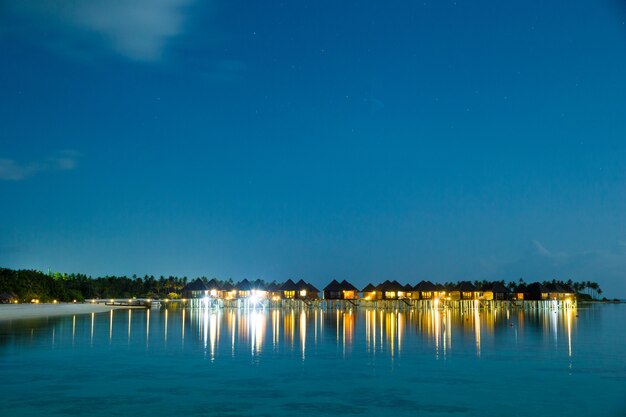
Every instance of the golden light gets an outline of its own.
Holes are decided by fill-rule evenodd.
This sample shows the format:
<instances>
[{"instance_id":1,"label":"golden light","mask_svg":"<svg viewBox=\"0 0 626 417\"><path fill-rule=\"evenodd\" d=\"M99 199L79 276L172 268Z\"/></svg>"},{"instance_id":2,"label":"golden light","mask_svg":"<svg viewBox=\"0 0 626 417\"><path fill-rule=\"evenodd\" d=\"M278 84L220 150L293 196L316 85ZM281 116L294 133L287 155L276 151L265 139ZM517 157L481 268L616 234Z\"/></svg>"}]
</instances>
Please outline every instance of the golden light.
<instances>
[{"instance_id":1,"label":"golden light","mask_svg":"<svg viewBox=\"0 0 626 417\"><path fill-rule=\"evenodd\" d=\"M305 290L301 290L299 293L301 297L306 297L306 295L307 291Z\"/></svg>"}]
</instances>

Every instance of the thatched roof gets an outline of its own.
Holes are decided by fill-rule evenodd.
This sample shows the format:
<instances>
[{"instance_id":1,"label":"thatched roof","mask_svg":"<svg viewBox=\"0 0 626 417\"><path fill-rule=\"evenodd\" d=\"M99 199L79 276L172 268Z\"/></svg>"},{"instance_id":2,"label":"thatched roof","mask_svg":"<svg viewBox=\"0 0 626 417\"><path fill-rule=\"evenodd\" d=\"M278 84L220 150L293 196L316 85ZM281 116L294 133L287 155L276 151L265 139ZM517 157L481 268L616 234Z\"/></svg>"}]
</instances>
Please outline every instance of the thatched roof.
<instances>
[{"instance_id":1,"label":"thatched roof","mask_svg":"<svg viewBox=\"0 0 626 417\"><path fill-rule=\"evenodd\" d=\"M413 290L413 286L411 286L411 285L407 283L404 287L404 290L408 292L414 291Z\"/></svg>"},{"instance_id":2,"label":"thatched roof","mask_svg":"<svg viewBox=\"0 0 626 417\"><path fill-rule=\"evenodd\" d=\"M252 290L252 286L251 284L247 279L243 279L243 280L236 284L235 287L238 291L248 291Z\"/></svg>"},{"instance_id":3,"label":"thatched roof","mask_svg":"<svg viewBox=\"0 0 626 417\"><path fill-rule=\"evenodd\" d=\"M382 291L391 291L395 292L400 291L404 291L404 287L399 283L400 282L387 280L381 284L377 287L377 290Z\"/></svg>"},{"instance_id":4,"label":"thatched roof","mask_svg":"<svg viewBox=\"0 0 626 417\"><path fill-rule=\"evenodd\" d=\"M267 290L267 287L262 280L258 279L251 284L252 289L256 290L265 291Z\"/></svg>"},{"instance_id":5,"label":"thatched roof","mask_svg":"<svg viewBox=\"0 0 626 417\"><path fill-rule=\"evenodd\" d=\"M425 292L433 292L438 290L436 285L429 281L422 280L421 282L416 285L413 289L414 291Z\"/></svg>"},{"instance_id":6,"label":"thatched roof","mask_svg":"<svg viewBox=\"0 0 626 417\"><path fill-rule=\"evenodd\" d=\"M310 292L315 293L315 294L319 293L319 289L317 288L313 285L309 283L307 283L307 291Z\"/></svg>"},{"instance_id":7,"label":"thatched roof","mask_svg":"<svg viewBox=\"0 0 626 417\"><path fill-rule=\"evenodd\" d=\"M547 287L542 284L538 282L533 282L535 283L529 284L526 288L525 293L549 293L550 291Z\"/></svg>"},{"instance_id":8,"label":"thatched roof","mask_svg":"<svg viewBox=\"0 0 626 417\"><path fill-rule=\"evenodd\" d=\"M344 279L340 284L342 288L342 290L347 291L354 291L358 292L358 290L355 286Z\"/></svg>"},{"instance_id":9,"label":"thatched roof","mask_svg":"<svg viewBox=\"0 0 626 417\"><path fill-rule=\"evenodd\" d=\"M222 290L227 292L231 291L235 289L234 284L233 286L230 282L226 281L222 286L221 288Z\"/></svg>"},{"instance_id":10,"label":"thatched roof","mask_svg":"<svg viewBox=\"0 0 626 417\"><path fill-rule=\"evenodd\" d=\"M509 289L500 282L496 281L482 287L481 290L484 291L491 291L495 293L510 293Z\"/></svg>"},{"instance_id":11,"label":"thatched roof","mask_svg":"<svg viewBox=\"0 0 626 417\"><path fill-rule=\"evenodd\" d=\"M267 291L271 292L275 292L280 291L280 285L274 282L273 282L269 284L268 284L266 288Z\"/></svg>"},{"instance_id":12,"label":"thatched roof","mask_svg":"<svg viewBox=\"0 0 626 417\"><path fill-rule=\"evenodd\" d=\"M280 290L283 291L297 291L298 289L295 283L290 279L289 278L286 282L281 285Z\"/></svg>"},{"instance_id":13,"label":"thatched roof","mask_svg":"<svg viewBox=\"0 0 626 417\"><path fill-rule=\"evenodd\" d=\"M376 289L370 282L368 285L361 290L361 292L365 293L368 292L372 292L376 291Z\"/></svg>"},{"instance_id":14,"label":"thatched roof","mask_svg":"<svg viewBox=\"0 0 626 417\"><path fill-rule=\"evenodd\" d=\"M323 291L332 292L338 292L342 290L341 285L337 280L333 279L326 287L324 287Z\"/></svg>"},{"instance_id":15,"label":"thatched roof","mask_svg":"<svg viewBox=\"0 0 626 417\"><path fill-rule=\"evenodd\" d=\"M222 285L214 278L212 278L206 285L207 289L212 290L220 290L222 289Z\"/></svg>"},{"instance_id":16,"label":"thatched roof","mask_svg":"<svg viewBox=\"0 0 626 417\"><path fill-rule=\"evenodd\" d=\"M458 291L465 292L473 292L477 290L475 286L475 285L468 281L462 281L456 286L456 290Z\"/></svg>"},{"instance_id":17,"label":"thatched roof","mask_svg":"<svg viewBox=\"0 0 626 417\"><path fill-rule=\"evenodd\" d=\"M182 291L204 291L208 290L207 286L206 285L202 279L198 278L197 279L187 284L183 287Z\"/></svg>"}]
</instances>

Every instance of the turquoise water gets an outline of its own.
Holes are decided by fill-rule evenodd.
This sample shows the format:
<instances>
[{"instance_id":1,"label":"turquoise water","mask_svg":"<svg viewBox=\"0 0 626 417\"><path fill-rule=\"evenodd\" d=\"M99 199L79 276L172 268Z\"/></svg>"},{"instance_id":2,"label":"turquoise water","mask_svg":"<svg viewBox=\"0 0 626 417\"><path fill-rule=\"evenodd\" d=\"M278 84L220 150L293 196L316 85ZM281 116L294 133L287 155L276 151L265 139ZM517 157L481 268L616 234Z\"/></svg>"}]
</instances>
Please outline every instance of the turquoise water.
<instances>
[{"instance_id":1,"label":"turquoise water","mask_svg":"<svg viewBox=\"0 0 626 417\"><path fill-rule=\"evenodd\" d=\"M626 416L626 337L623 333L626 305L600 305L571 312L468 312L322 311L137 310L16 322L0 323L0 414L13 416L62 415L118 416L135 415L268 416L336 415L387 416Z\"/></svg>"}]
</instances>

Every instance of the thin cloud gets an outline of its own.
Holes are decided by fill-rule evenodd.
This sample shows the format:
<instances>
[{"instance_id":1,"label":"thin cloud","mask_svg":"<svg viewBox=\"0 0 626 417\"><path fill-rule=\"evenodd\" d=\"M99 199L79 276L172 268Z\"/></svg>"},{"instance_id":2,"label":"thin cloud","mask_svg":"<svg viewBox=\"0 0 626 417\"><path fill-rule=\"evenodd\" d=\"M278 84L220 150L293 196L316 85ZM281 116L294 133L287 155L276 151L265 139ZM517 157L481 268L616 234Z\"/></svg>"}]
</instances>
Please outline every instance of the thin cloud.
<instances>
[{"instance_id":1,"label":"thin cloud","mask_svg":"<svg viewBox=\"0 0 626 417\"><path fill-rule=\"evenodd\" d=\"M616 243L613 247L574 252L556 251L549 249L538 240L534 240L530 249L518 258L510 260L498 260L482 261L481 265L483 273L495 279L516 279L521 277L528 281L539 281L557 279L589 280L598 282L609 296L623 296L626 292L626 245L621 241Z\"/></svg>"},{"instance_id":2,"label":"thin cloud","mask_svg":"<svg viewBox=\"0 0 626 417\"><path fill-rule=\"evenodd\" d=\"M63 150L52 155L40 161L21 162L11 159L4 159L0 158L0 180L11 181L20 181L44 172L61 171L67 171L76 169L81 155L80 153L74 150Z\"/></svg>"},{"instance_id":3,"label":"thin cloud","mask_svg":"<svg viewBox=\"0 0 626 417\"><path fill-rule=\"evenodd\" d=\"M161 58L168 42L183 31L187 8L195 0L94 0L90 1L66 0L61 2L50 0L8 0L4 2L6 25L16 20L19 22L8 29L9 33L17 33L54 50L77 55L84 53L90 55L96 50L104 48L136 61L157 61Z\"/></svg>"}]
</instances>

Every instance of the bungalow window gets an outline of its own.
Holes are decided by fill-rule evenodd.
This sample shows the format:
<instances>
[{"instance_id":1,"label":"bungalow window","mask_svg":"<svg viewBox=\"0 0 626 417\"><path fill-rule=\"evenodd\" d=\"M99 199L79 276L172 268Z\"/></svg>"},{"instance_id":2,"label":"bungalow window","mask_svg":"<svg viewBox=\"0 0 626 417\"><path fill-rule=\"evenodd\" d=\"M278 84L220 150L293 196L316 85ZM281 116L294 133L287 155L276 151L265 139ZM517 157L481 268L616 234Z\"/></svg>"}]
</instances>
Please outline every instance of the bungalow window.
<instances>
[{"instance_id":1,"label":"bungalow window","mask_svg":"<svg viewBox=\"0 0 626 417\"><path fill-rule=\"evenodd\" d=\"M300 290L299 293L300 297L306 297L307 291L305 290Z\"/></svg>"},{"instance_id":2,"label":"bungalow window","mask_svg":"<svg viewBox=\"0 0 626 417\"><path fill-rule=\"evenodd\" d=\"M463 291L462 296L464 299L468 299L472 298L472 292L464 292Z\"/></svg>"},{"instance_id":3,"label":"bungalow window","mask_svg":"<svg viewBox=\"0 0 626 417\"><path fill-rule=\"evenodd\" d=\"M547 293L541 293L541 297L543 301L544 300L548 299L549 294Z\"/></svg>"},{"instance_id":4,"label":"bungalow window","mask_svg":"<svg viewBox=\"0 0 626 417\"><path fill-rule=\"evenodd\" d=\"M432 296L432 292L428 291L429 292L422 292L422 298L431 298Z\"/></svg>"},{"instance_id":5,"label":"bungalow window","mask_svg":"<svg viewBox=\"0 0 626 417\"><path fill-rule=\"evenodd\" d=\"M213 289L214 290L210 290L210 296L213 297L217 297L217 290Z\"/></svg>"},{"instance_id":6,"label":"bungalow window","mask_svg":"<svg viewBox=\"0 0 626 417\"><path fill-rule=\"evenodd\" d=\"M395 298L396 294L394 291L386 291L385 293L385 297L388 298Z\"/></svg>"},{"instance_id":7,"label":"bungalow window","mask_svg":"<svg viewBox=\"0 0 626 417\"><path fill-rule=\"evenodd\" d=\"M345 300L346 299L351 299L356 298L355 295L354 291L350 290L346 290L348 291L343 291Z\"/></svg>"},{"instance_id":8,"label":"bungalow window","mask_svg":"<svg viewBox=\"0 0 626 417\"><path fill-rule=\"evenodd\" d=\"M285 298L294 298L295 294L295 291L284 291L284 294Z\"/></svg>"}]
</instances>

